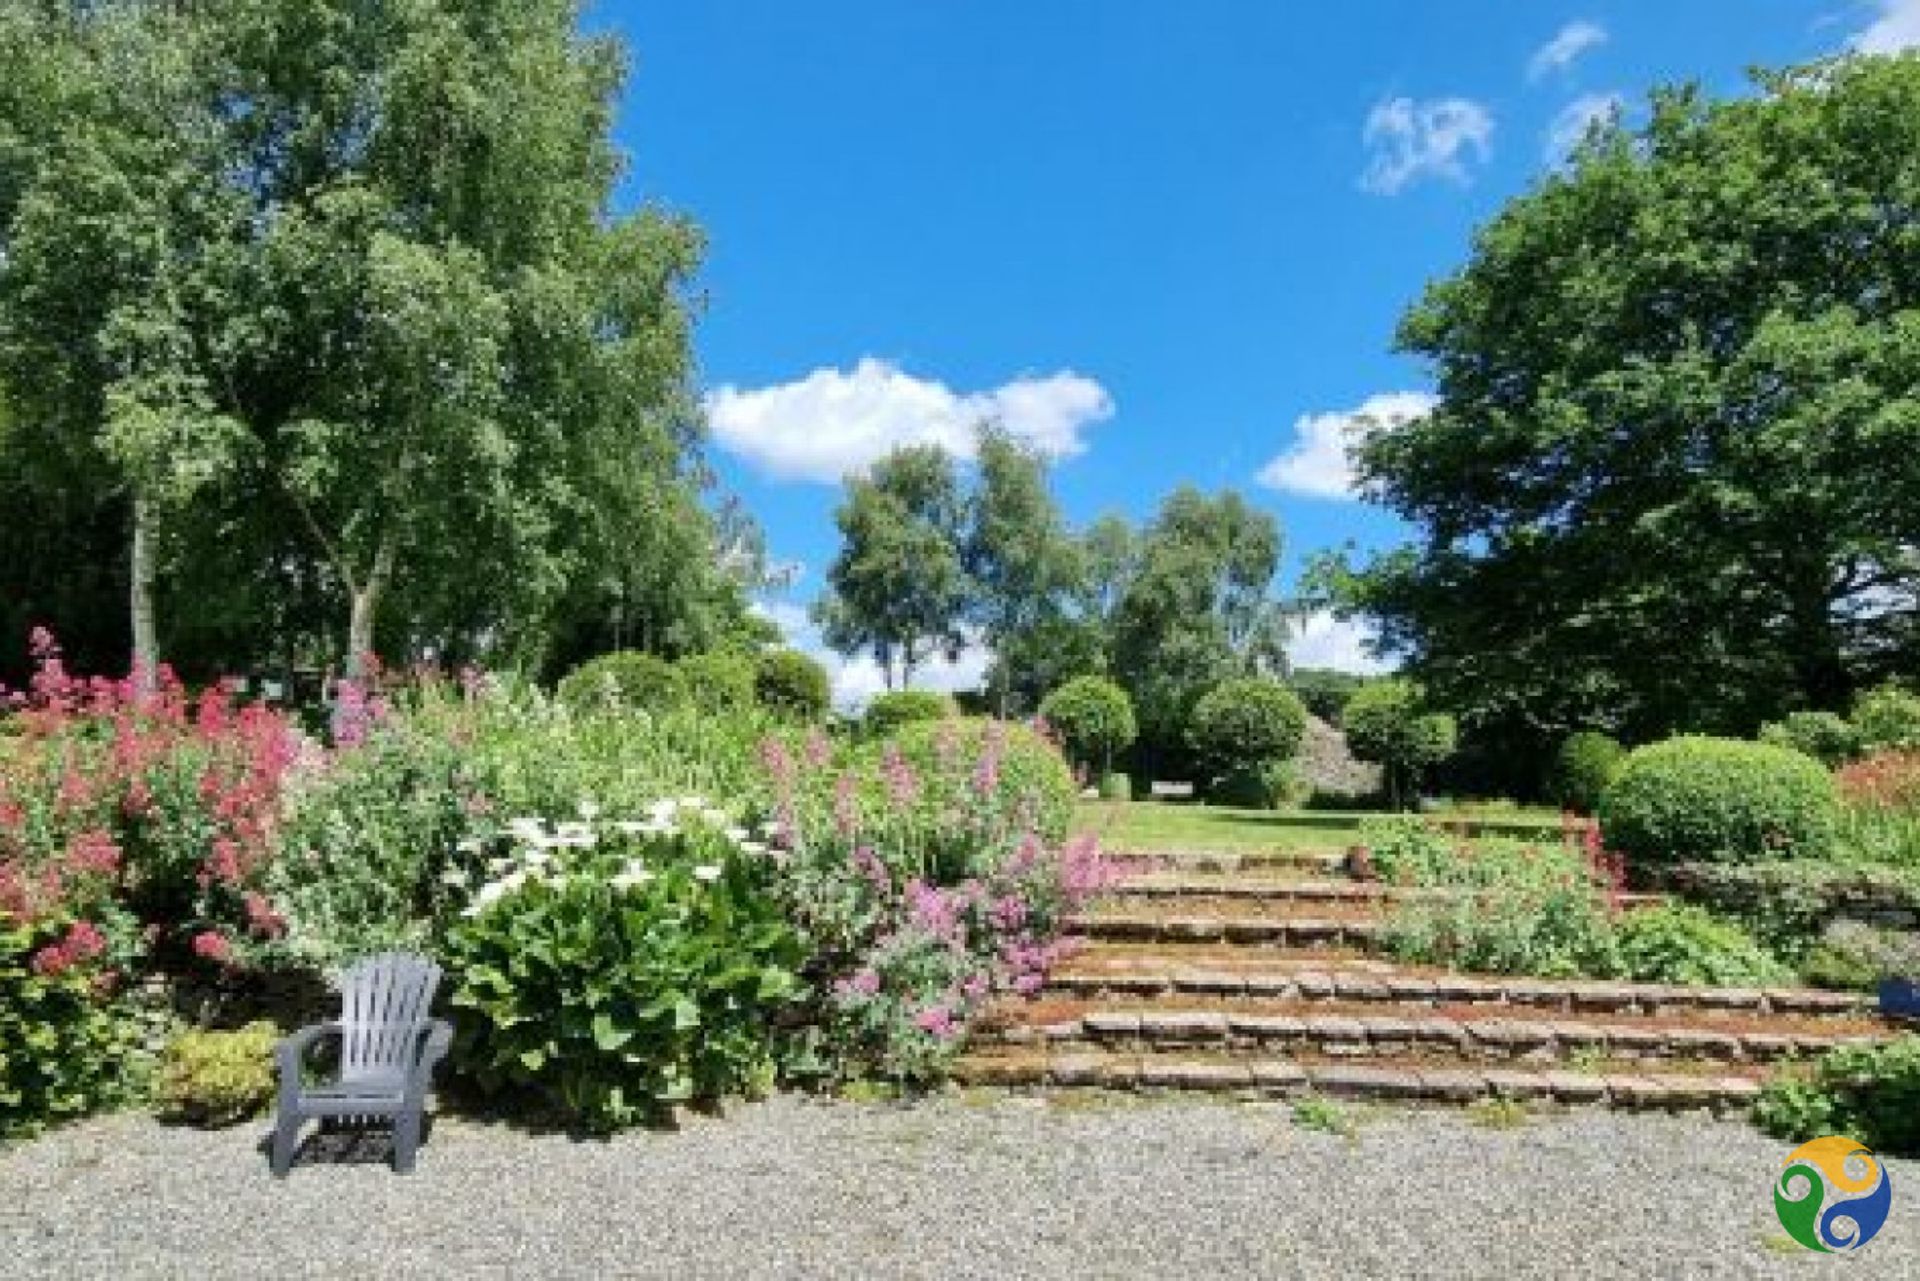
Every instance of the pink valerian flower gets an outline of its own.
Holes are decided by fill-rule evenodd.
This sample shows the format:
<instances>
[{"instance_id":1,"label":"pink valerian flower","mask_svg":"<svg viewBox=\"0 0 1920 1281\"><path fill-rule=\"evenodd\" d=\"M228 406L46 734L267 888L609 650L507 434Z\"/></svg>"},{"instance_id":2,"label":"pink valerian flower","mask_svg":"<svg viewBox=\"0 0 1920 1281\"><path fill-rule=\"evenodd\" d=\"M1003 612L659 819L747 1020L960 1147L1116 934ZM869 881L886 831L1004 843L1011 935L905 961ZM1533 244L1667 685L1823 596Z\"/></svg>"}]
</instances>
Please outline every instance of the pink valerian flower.
<instances>
[{"instance_id":1,"label":"pink valerian flower","mask_svg":"<svg viewBox=\"0 0 1920 1281\"><path fill-rule=\"evenodd\" d=\"M910 807L918 798L920 785L918 775L895 744L889 743L885 750L882 766L882 773L889 798L896 808Z\"/></svg>"},{"instance_id":2,"label":"pink valerian flower","mask_svg":"<svg viewBox=\"0 0 1920 1281\"><path fill-rule=\"evenodd\" d=\"M285 918L273 908L266 896L257 892L248 892L243 897L244 908L249 927L262 938L274 938L284 932L286 925Z\"/></svg>"},{"instance_id":3,"label":"pink valerian flower","mask_svg":"<svg viewBox=\"0 0 1920 1281\"><path fill-rule=\"evenodd\" d=\"M832 743L820 729L816 728L810 731L803 749L805 759L808 765L815 769L823 769L830 763L832 755Z\"/></svg>"},{"instance_id":4,"label":"pink valerian flower","mask_svg":"<svg viewBox=\"0 0 1920 1281\"><path fill-rule=\"evenodd\" d=\"M1030 997L1038 993L1044 985L1046 977L1042 973L1029 971L1017 975L1013 978L1011 986L1016 993L1022 996Z\"/></svg>"},{"instance_id":5,"label":"pink valerian flower","mask_svg":"<svg viewBox=\"0 0 1920 1281\"><path fill-rule=\"evenodd\" d=\"M858 829L859 819L855 777L849 772L843 771L838 777L835 784L834 817L836 829L843 838L851 838Z\"/></svg>"},{"instance_id":6,"label":"pink valerian flower","mask_svg":"<svg viewBox=\"0 0 1920 1281\"><path fill-rule=\"evenodd\" d=\"M1016 894L1008 894L995 901L989 913L991 922L996 930L1010 934L1024 927L1030 914L1027 902Z\"/></svg>"},{"instance_id":7,"label":"pink valerian flower","mask_svg":"<svg viewBox=\"0 0 1920 1281\"><path fill-rule=\"evenodd\" d=\"M990 990L991 984L986 974L977 973L970 976L962 982L960 990L963 997L970 1003L977 1003L986 997Z\"/></svg>"},{"instance_id":8,"label":"pink valerian flower","mask_svg":"<svg viewBox=\"0 0 1920 1281\"><path fill-rule=\"evenodd\" d=\"M943 773L950 771L957 757L959 749L959 732L954 718L944 718L936 731L934 740L936 759Z\"/></svg>"},{"instance_id":9,"label":"pink valerian flower","mask_svg":"<svg viewBox=\"0 0 1920 1281\"><path fill-rule=\"evenodd\" d=\"M856 872L881 896L890 896L894 888L890 870L870 846L861 845L854 848L849 857Z\"/></svg>"},{"instance_id":10,"label":"pink valerian flower","mask_svg":"<svg viewBox=\"0 0 1920 1281\"><path fill-rule=\"evenodd\" d=\"M838 980L835 985L836 990L843 996L871 997L879 993L882 983L880 975L871 968L860 970L850 977Z\"/></svg>"},{"instance_id":11,"label":"pink valerian flower","mask_svg":"<svg viewBox=\"0 0 1920 1281\"><path fill-rule=\"evenodd\" d=\"M762 765L771 779L782 793L790 792L796 773L795 762L783 743L776 738L768 737L761 742L759 752Z\"/></svg>"},{"instance_id":12,"label":"pink valerian flower","mask_svg":"<svg viewBox=\"0 0 1920 1281\"><path fill-rule=\"evenodd\" d=\"M122 851L109 833L95 829L79 833L70 840L65 851L66 864L74 871L93 876L111 877L119 871Z\"/></svg>"},{"instance_id":13,"label":"pink valerian flower","mask_svg":"<svg viewBox=\"0 0 1920 1281\"><path fill-rule=\"evenodd\" d=\"M107 950L106 936L91 921L81 921L74 924L60 941L45 946L36 951L30 962L30 969L44 977L57 977L72 968L102 956Z\"/></svg>"},{"instance_id":14,"label":"pink valerian flower","mask_svg":"<svg viewBox=\"0 0 1920 1281\"><path fill-rule=\"evenodd\" d=\"M225 964L231 959L232 953L231 943L226 936L215 930L205 930L195 935L191 944L195 956L221 964Z\"/></svg>"},{"instance_id":15,"label":"pink valerian flower","mask_svg":"<svg viewBox=\"0 0 1920 1281\"><path fill-rule=\"evenodd\" d=\"M1060 886L1069 906L1078 907L1094 895L1114 884L1120 875L1119 869L1102 855L1096 838L1087 834L1071 837L1062 847L1060 854Z\"/></svg>"},{"instance_id":16,"label":"pink valerian flower","mask_svg":"<svg viewBox=\"0 0 1920 1281\"><path fill-rule=\"evenodd\" d=\"M1001 756L1004 743L1004 728L1000 722L995 721L990 723L983 737L982 753L976 765L972 781L976 792L983 796L993 793L999 785Z\"/></svg>"},{"instance_id":17,"label":"pink valerian flower","mask_svg":"<svg viewBox=\"0 0 1920 1281\"><path fill-rule=\"evenodd\" d=\"M915 877L905 888L905 897L912 923L927 934L942 940L953 940L957 938L960 924L959 916L962 900L959 895L949 894Z\"/></svg>"},{"instance_id":18,"label":"pink valerian flower","mask_svg":"<svg viewBox=\"0 0 1920 1281\"><path fill-rule=\"evenodd\" d=\"M917 1028L939 1039L947 1039L955 1035L958 1030L951 1011L946 1005L932 1005L921 1010L914 1017L913 1022Z\"/></svg>"}]
</instances>

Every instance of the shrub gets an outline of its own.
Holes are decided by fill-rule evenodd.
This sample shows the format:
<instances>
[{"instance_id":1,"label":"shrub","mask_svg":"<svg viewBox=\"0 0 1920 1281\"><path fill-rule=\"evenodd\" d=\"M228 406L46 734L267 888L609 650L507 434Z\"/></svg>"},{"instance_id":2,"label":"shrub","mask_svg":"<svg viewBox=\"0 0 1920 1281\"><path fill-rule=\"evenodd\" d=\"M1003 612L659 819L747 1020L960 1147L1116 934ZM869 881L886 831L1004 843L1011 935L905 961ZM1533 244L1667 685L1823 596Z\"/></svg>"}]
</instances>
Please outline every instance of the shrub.
<instances>
[{"instance_id":1,"label":"shrub","mask_svg":"<svg viewBox=\"0 0 1920 1281\"><path fill-rule=\"evenodd\" d=\"M1870 753L1892 749L1920 749L1920 696L1897 685L1887 684L1861 694L1852 712L1851 721L1861 752Z\"/></svg>"},{"instance_id":2,"label":"shrub","mask_svg":"<svg viewBox=\"0 0 1920 1281\"><path fill-rule=\"evenodd\" d=\"M1581 731L1568 736L1562 743L1556 755L1550 778L1551 795L1557 804L1582 814L1593 813L1605 788L1619 768L1627 753L1620 743L1608 735L1594 731Z\"/></svg>"},{"instance_id":3,"label":"shrub","mask_svg":"<svg viewBox=\"0 0 1920 1281\"><path fill-rule=\"evenodd\" d=\"M604 654L581 664L559 682L555 693L563 703L578 711L621 709L662 709L684 704L688 697L686 678L678 667L657 655L628 651Z\"/></svg>"},{"instance_id":4,"label":"shrub","mask_svg":"<svg viewBox=\"0 0 1920 1281\"><path fill-rule=\"evenodd\" d=\"M1841 765L1857 756L1860 751L1860 735L1844 717L1825 711L1800 711L1789 714L1780 721L1764 725L1759 736L1760 741L1801 751L1831 768Z\"/></svg>"},{"instance_id":5,"label":"shrub","mask_svg":"<svg viewBox=\"0 0 1920 1281\"><path fill-rule=\"evenodd\" d=\"M1825 1135L1843 1134L1879 1152L1900 1155L1920 1155L1920 1035L1911 1035L1878 1045L1842 1046L1821 1056L1808 1077L1781 1079L1769 1084L1754 1108L1754 1120L1770 1133L1794 1143Z\"/></svg>"},{"instance_id":6,"label":"shrub","mask_svg":"<svg viewBox=\"0 0 1920 1281\"><path fill-rule=\"evenodd\" d=\"M1920 914L1920 871L1895 868L1836 865L1824 862L1778 861L1749 864L1688 864L1668 869L1666 879L1691 899L1703 901L1717 911L1737 918L1775 953L1790 960L1799 958L1836 922L1851 915Z\"/></svg>"},{"instance_id":7,"label":"shrub","mask_svg":"<svg viewBox=\"0 0 1920 1281\"><path fill-rule=\"evenodd\" d=\"M130 1023L110 995L115 976L109 967L111 946L98 925L51 916L29 925L0 910L0 1137L30 1133L44 1125L77 1118L123 1098L125 1068L134 1046Z\"/></svg>"},{"instance_id":8,"label":"shrub","mask_svg":"<svg viewBox=\"0 0 1920 1281\"><path fill-rule=\"evenodd\" d=\"M274 1097L276 1082L273 1055L279 1032L271 1022L255 1022L235 1031L191 1031L174 1038L163 1052L155 1087L155 1099L163 1116L206 1126L229 1126L259 1114Z\"/></svg>"},{"instance_id":9,"label":"shrub","mask_svg":"<svg viewBox=\"0 0 1920 1281\"><path fill-rule=\"evenodd\" d=\"M1451 716L1427 708L1424 692L1413 682L1401 679L1382 679L1363 685L1348 701L1341 717L1349 748L1356 757L1382 765L1390 801L1398 808L1408 803L1425 773L1454 754L1458 744L1457 726Z\"/></svg>"},{"instance_id":10,"label":"shrub","mask_svg":"<svg viewBox=\"0 0 1920 1281\"><path fill-rule=\"evenodd\" d=\"M1059 734L1072 761L1084 767L1105 772L1110 769L1114 755L1125 750L1135 741L1138 731L1130 697L1116 683L1098 675L1086 675L1074 678L1048 694L1039 707L1040 717Z\"/></svg>"},{"instance_id":11,"label":"shrub","mask_svg":"<svg viewBox=\"0 0 1920 1281\"><path fill-rule=\"evenodd\" d=\"M1078 791L1072 773L1058 747L1025 725L986 719L951 719L910 723L891 740L901 759L919 778L922 792L915 819L925 831L932 831L965 815L1036 833L1050 842L1064 839L1071 824ZM863 757L875 775L883 777L889 772L887 745L868 746ZM941 839L968 839L963 830Z\"/></svg>"},{"instance_id":12,"label":"shrub","mask_svg":"<svg viewBox=\"0 0 1920 1281\"><path fill-rule=\"evenodd\" d=\"M1626 913L1616 925L1614 943L1622 977L1644 982L1722 986L1752 986L1780 981L1785 968L1736 923L1719 919L1692 904L1664 904Z\"/></svg>"},{"instance_id":13,"label":"shrub","mask_svg":"<svg viewBox=\"0 0 1920 1281\"><path fill-rule=\"evenodd\" d=\"M733 652L714 652L684 656L675 665L680 674L686 700L693 707L712 713L729 713L753 706L756 698L756 668L752 656Z\"/></svg>"},{"instance_id":14,"label":"shrub","mask_svg":"<svg viewBox=\"0 0 1920 1281\"><path fill-rule=\"evenodd\" d=\"M806 654L790 649L774 649L758 654L755 670L755 694L761 705L770 711L808 721L816 721L825 716L829 707L831 692L830 678L825 668Z\"/></svg>"},{"instance_id":15,"label":"shrub","mask_svg":"<svg viewBox=\"0 0 1920 1281\"><path fill-rule=\"evenodd\" d=\"M609 823L569 822L550 830L538 821L517 820L506 835L473 854L456 872L471 889L447 931L445 951L460 1023L457 1064L485 1090L519 1089L541 1093L589 1131L612 1130L644 1119L675 1103L764 1090L773 1083L775 1018L796 998L802 947L769 888L776 865L723 814L690 797L653 806L646 817Z\"/></svg>"},{"instance_id":16,"label":"shrub","mask_svg":"<svg viewBox=\"0 0 1920 1281\"><path fill-rule=\"evenodd\" d=\"M1110 771L1101 776L1098 785L1098 791L1102 800L1117 802L1125 802L1132 799L1133 791L1133 784L1128 774L1117 771Z\"/></svg>"},{"instance_id":17,"label":"shrub","mask_svg":"<svg viewBox=\"0 0 1920 1281\"><path fill-rule=\"evenodd\" d=\"M903 726L916 722L939 720L957 714L957 707L949 695L918 689L882 692L871 699L863 716L860 728L871 738L884 738Z\"/></svg>"},{"instance_id":18,"label":"shrub","mask_svg":"<svg viewBox=\"0 0 1920 1281\"><path fill-rule=\"evenodd\" d=\"M1287 760L1299 750L1305 731L1306 710L1296 695L1279 682L1262 678L1238 678L1221 683L1203 696L1195 706L1188 724L1188 740L1202 766L1215 778L1261 768L1272 762Z\"/></svg>"},{"instance_id":19,"label":"shrub","mask_svg":"<svg viewBox=\"0 0 1920 1281\"><path fill-rule=\"evenodd\" d=\"M1396 887L1443 892L1401 895L1390 900L1386 920L1388 949L1403 959L1475 970L1545 975L1610 974L1614 969L1608 907L1599 879L1615 871L1593 867L1596 856L1568 839L1556 845L1526 845L1509 841L1466 841L1412 816L1366 822L1359 833L1377 873Z\"/></svg>"},{"instance_id":20,"label":"shrub","mask_svg":"<svg viewBox=\"0 0 1920 1281\"><path fill-rule=\"evenodd\" d=\"M1286 760L1274 760L1255 767L1238 769L1215 781L1209 792L1209 799L1215 804L1245 808L1272 810L1287 808L1305 800L1307 790L1293 762Z\"/></svg>"},{"instance_id":21,"label":"shrub","mask_svg":"<svg viewBox=\"0 0 1920 1281\"><path fill-rule=\"evenodd\" d=\"M1920 934L1877 926L1861 920L1839 920L1831 923L1808 953L1802 965L1802 977L1816 986L1844 989L1870 989L1888 978L1920 977Z\"/></svg>"},{"instance_id":22,"label":"shrub","mask_svg":"<svg viewBox=\"0 0 1920 1281\"><path fill-rule=\"evenodd\" d=\"M1610 844L1636 863L1659 865L1683 861L1748 862L1771 858L1819 858L1830 851L1839 812L1833 779L1819 763L1797 751L1766 744L1685 735L1634 750L1602 797L1600 816Z\"/></svg>"}]
</instances>

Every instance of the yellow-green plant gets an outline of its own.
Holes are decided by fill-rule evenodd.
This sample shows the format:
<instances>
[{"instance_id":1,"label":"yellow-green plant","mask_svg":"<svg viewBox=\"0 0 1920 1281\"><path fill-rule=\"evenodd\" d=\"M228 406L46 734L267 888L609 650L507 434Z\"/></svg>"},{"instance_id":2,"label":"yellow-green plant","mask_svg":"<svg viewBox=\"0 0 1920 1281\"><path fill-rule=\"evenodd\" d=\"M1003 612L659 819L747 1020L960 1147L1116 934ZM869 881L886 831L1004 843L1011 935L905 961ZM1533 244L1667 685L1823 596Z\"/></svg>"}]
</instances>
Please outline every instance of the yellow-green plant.
<instances>
[{"instance_id":1,"label":"yellow-green plant","mask_svg":"<svg viewBox=\"0 0 1920 1281\"><path fill-rule=\"evenodd\" d=\"M233 1031L203 1030L188 1031L175 1038L164 1050L155 1087L155 1101L163 1116L205 1126L229 1126L259 1114L273 1097L276 1086L272 1054L280 1032L271 1022L259 1021Z\"/></svg>"}]
</instances>

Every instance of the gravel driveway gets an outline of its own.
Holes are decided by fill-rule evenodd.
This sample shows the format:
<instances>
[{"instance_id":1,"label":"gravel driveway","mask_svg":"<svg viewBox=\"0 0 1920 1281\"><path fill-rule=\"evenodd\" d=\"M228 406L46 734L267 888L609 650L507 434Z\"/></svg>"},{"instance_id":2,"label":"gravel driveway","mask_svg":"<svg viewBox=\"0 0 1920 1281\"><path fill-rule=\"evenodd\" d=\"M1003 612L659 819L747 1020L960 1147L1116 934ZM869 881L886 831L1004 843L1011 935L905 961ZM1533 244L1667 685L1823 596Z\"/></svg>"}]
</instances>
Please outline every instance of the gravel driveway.
<instances>
[{"instance_id":1,"label":"gravel driveway","mask_svg":"<svg viewBox=\"0 0 1920 1281\"><path fill-rule=\"evenodd\" d=\"M167 1128L133 1115L102 1119L0 1154L0 1276L224 1277L357 1276L1188 1278L1319 1276L1805 1276L1856 1263L1853 1275L1920 1276L1920 1161L1891 1162L1895 1215L1857 1261L1783 1252L1768 1188L1788 1148L1737 1122L1585 1112L1537 1119L1512 1131L1478 1128L1459 1112L1372 1113L1352 1140L1295 1126L1283 1105L1193 1101L1049 1101L960 1095L911 1106L776 1100L660 1132L585 1143L452 1119L438 1127L413 1178L395 1178L378 1164L302 1164L286 1184L272 1182L253 1146L264 1126L214 1133Z\"/></svg>"}]
</instances>

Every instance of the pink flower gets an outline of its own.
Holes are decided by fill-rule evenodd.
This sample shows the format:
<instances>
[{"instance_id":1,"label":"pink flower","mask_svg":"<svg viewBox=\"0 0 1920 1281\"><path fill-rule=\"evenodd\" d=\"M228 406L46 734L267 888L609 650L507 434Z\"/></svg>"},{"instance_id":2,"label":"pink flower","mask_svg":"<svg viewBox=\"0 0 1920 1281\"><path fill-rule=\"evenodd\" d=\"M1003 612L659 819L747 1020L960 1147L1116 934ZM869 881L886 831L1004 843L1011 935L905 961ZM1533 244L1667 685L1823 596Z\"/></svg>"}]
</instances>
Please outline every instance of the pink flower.
<instances>
[{"instance_id":1,"label":"pink flower","mask_svg":"<svg viewBox=\"0 0 1920 1281\"><path fill-rule=\"evenodd\" d=\"M872 996L880 991L881 981L879 974L870 969L857 972L850 981L850 989L862 995Z\"/></svg>"},{"instance_id":2,"label":"pink flower","mask_svg":"<svg viewBox=\"0 0 1920 1281\"><path fill-rule=\"evenodd\" d=\"M1034 996L1044 985L1044 976L1036 972L1018 974L1011 983L1015 992L1022 996Z\"/></svg>"},{"instance_id":3,"label":"pink flower","mask_svg":"<svg viewBox=\"0 0 1920 1281\"><path fill-rule=\"evenodd\" d=\"M810 766L816 769L824 768L830 762L832 751L831 742L823 732L816 728L810 732L804 747L805 759Z\"/></svg>"},{"instance_id":4,"label":"pink flower","mask_svg":"<svg viewBox=\"0 0 1920 1281\"><path fill-rule=\"evenodd\" d=\"M74 959L62 945L52 944L44 947L35 953L30 962L30 968L38 975L49 978L55 978L67 971L74 964Z\"/></svg>"},{"instance_id":5,"label":"pink flower","mask_svg":"<svg viewBox=\"0 0 1920 1281\"><path fill-rule=\"evenodd\" d=\"M916 1014L913 1021L917 1028L938 1038L945 1039L954 1035L957 1030L950 1010L944 1005L928 1006Z\"/></svg>"},{"instance_id":6,"label":"pink flower","mask_svg":"<svg viewBox=\"0 0 1920 1281\"><path fill-rule=\"evenodd\" d=\"M71 927L64 942L63 947L71 961L76 963L94 959L104 954L107 949L107 939L98 927L89 921L80 921Z\"/></svg>"},{"instance_id":7,"label":"pink flower","mask_svg":"<svg viewBox=\"0 0 1920 1281\"><path fill-rule=\"evenodd\" d=\"M285 918L273 909L268 899L258 892L248 892L243 898L245 911L250 928L263 937L273 938L285 930Z\"/></svg>"},{"instance_id":8,"label":"pink flower","mask_svg":"<svg viewBox=\"0 0 1920 1281\"><path fill-rule=\"evenodd\" d=\"M883 761L882 772L890 800L897 808L907 808L917 800L919 792L919 778L896 745L889 743L886 749Z\"/></svg>"},{"instance_id":9,"label":"pink flower","mask_svg":"<svg viewBox=\"0 0 1920 1281\"><path fill-rule=\"evenodd\" d=\"M850 856L850 860L858 873L881 895L891 895L893 888L891 873L871 847L863 845L855 848Z\"/></svg>"},{"instance_id":10,"label":"pink flower","mask_svg":"<svg viewBox=\"0 0 1920 1281\"><path fill-rule=\"evenodd\" d=\"M230 959L232 952L231 944L225 936L216 931L208 930L196 935L192 941L192 950L196 956L224 965Z\"/></svg>"}]
</instances>

